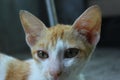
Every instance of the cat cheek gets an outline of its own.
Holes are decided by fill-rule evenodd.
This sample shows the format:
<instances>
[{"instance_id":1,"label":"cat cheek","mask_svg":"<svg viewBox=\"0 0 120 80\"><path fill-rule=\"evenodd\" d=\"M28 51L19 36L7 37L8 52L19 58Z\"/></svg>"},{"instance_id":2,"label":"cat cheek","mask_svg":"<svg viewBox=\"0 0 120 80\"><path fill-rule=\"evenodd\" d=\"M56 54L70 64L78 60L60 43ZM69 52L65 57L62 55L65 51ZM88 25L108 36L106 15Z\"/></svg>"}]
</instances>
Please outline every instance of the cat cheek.
<instances>
[{"instance_id":1,"label":"cat cheek","mask_svg":"<svg viewBox=\"0 0 120 80\"><path fill-rule=\"evenodd\" d=\"M34 60L38 62L40 62L40 60L35 52L34 54L32 54Z\"/></svg>"},{"instance_id":2,"label":"cat cheek","mask_svg":"<svg viewBox=\"0 0 120 80\"><path fill-rule=\"evenodd\" d=\"M73 57L72 59L65 59L64 62L64 67L70 67L74 62L75 61Z\"/></svg>"}]
</instances>

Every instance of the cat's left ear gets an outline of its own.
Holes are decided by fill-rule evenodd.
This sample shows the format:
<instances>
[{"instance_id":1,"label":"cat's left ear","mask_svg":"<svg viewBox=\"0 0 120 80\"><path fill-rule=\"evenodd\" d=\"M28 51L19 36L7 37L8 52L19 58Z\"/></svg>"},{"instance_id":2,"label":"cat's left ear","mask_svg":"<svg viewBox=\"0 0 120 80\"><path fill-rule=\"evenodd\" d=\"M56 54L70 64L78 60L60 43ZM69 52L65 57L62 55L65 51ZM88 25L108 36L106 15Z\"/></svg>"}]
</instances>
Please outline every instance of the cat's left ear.
<instances>
[{"instance_id":1,"label":"cat's left ear","mask_svg":"<svg viewBox=\"0 0 120 80\"><path fill-rule=\"evenodd\" d=\"M96 6L93 6L89 8L79 17L78 18L74 23L73 25L73 29L78 32L78 35L82 35L86 37L87 40L90 44L95 45L98 43L100 37L101 25L101 12L99 6L95 5Z\"/></svg>"},{"instance_id":2,"label":"cat's left ear","mask_svg":"<svg viewBox=\"0 0 120 80\"><path fill-rule=\"evenodd\" d=\"M25 33L26 37L27 44L31 47L35 45L37 43L38 39L39 39L43 37L47 29L47 28L41 20L40 20L29 12L24 10L21 10L20 13L20 19Z\"/></svg>"}]
</instances>

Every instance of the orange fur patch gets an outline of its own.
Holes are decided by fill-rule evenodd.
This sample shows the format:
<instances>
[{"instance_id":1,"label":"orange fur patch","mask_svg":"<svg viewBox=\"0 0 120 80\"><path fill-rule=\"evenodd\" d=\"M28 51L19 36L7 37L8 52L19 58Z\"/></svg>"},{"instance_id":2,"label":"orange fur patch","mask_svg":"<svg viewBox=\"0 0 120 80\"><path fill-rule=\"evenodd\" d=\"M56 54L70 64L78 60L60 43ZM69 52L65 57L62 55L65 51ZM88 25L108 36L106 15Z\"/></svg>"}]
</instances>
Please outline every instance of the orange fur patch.
<instances>
[{"instance_id":1,"label":"orange fur patch","mask_svg":"<svg viewBox=\"0 0 120 80\"><path fill-rule=\"evenodd\" d=\"M52 43L52 47L53 46L55 45L57 40L60 39L64 40L65 36L65 32L68 30L70 30L70 26L66 25L56 25L55 27L49 28L47 35L48 34L47 36L50 43ZM49 43L48 42L48 44L49 44Z\"/></svg>"},{"instance_id":2,"label":"orange fur patch","mask_svg":"<svg viewBox=\"0 0 120 80\"><path fill-rule=\"evenodd\" d=\"M8 66L8 71L6 77L6 79L4 80L27 80L29 73L30 67L29 69L29 64L28 63L17 60L14 60L12 61L8 64L9 68Z\"/></svg>"}]
</instances>

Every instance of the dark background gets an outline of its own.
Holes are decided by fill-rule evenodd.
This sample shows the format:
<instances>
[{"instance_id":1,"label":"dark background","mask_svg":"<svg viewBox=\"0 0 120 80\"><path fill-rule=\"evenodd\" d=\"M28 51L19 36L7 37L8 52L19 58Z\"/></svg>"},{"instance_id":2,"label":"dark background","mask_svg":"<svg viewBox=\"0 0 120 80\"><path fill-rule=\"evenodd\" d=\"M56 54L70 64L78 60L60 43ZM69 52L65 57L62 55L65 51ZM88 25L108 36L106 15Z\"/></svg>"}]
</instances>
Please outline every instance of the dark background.
<instances>
[{"instance_id":1,"label":"dark background","mask_svg":"<svg viewBox=\"0 0 120 80\"><path fill-rule=\"evenodd\" d=\"M13 53L29 53L30 51L25 41L25 38L21 23L20 24L19 15L19 10L26 10L32 13L43 21L48 27L50 26L48 18L47 11L46 7L45 0L0 0L0 51L6 53L12 54ZM120 8L120 4L119 6L120 1L118 0L80 0L54 0L55 2L56 10L59 23L66 24L72 24L74 21L85 9L94 4L98 4L101 8L102 9L103 17L102 26L101 39L98 45L98 48L115 48L120 49Z\"/></svg>"}]
</instances>

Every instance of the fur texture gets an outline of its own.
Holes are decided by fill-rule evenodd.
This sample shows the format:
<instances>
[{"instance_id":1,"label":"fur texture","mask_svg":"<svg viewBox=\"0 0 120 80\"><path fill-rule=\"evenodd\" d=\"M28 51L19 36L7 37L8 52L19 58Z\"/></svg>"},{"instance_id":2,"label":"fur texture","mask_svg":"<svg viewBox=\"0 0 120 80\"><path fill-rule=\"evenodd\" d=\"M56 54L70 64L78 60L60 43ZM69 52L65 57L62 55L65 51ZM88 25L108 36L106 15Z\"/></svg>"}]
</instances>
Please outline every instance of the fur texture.
<instances>
[{"instance_id":1,"label":"fur texture","mask_svg":"<svg viewBox=\"0 0 120 80\"><path fill-rule=\"evenodd\" d=\"M31 50L31 51L33 58L33 59L26 61L21 61L17 59L4 55L0 54L0 80L84 80L83 77L83 75L81 75L82 70L84 66L90 57L99 40L100 36L101 19L101 15L99 7L95 5L89 8L79 17L76 20L73 25L65 25L59 24L53 27L49 28L46 27L43 22L30 13L26 11L21 10L20 12L20 16L21 22L23 26L25 33L26 37L26 41ZM66 58L64 57L65 51L66 50L70 48L75 48L79 49L79 53L75 56L71 58ZM48 57L44 56L46 58L42 58L38 56L38 51L40 50L44 51L45 56L47 53Z\"/></svg>"}]
</instances>

